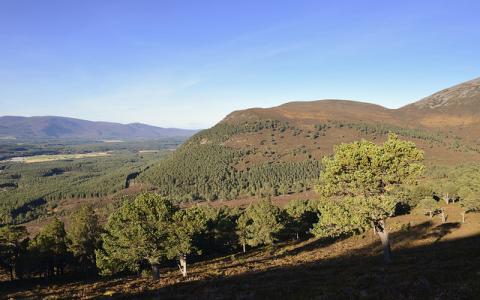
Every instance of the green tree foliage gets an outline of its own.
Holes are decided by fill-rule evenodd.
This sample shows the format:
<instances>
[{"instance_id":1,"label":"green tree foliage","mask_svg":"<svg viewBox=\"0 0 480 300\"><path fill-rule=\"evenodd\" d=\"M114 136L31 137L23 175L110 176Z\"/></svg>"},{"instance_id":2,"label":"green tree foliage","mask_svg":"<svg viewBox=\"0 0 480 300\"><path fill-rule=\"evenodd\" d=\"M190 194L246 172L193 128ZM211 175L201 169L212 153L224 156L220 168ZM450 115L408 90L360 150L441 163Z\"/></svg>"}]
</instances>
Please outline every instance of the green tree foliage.
<instances>
[{"instance_id":1,"label":"green tree foliage","mask_svg":"<svg viewBox=\"0 0 480 300\"><path fill-rule=\"evenodd\" d=\"M445 203L448 204L451 202L455 202L458 198L459 187L457 183L450 181L448 182L439 182L436 188L436 189L442 197Z\"/></svg>"},{"instance_id":2,"label":"green tree foliage","mask_svg":"<svg viewBox=\"0 0 480 300\"><path fill-rule=\"evenodd\" d=\"M170 232L168 237L167 256L169 259L178 258L179 262L179 268L183 276L187 276L187 256L192 253L201 254L203 249L197 247L198 243L196 243L206 232L208 228L207 226L210 217L206 208L203 208L198 206L194 206L189 208L177 211L173 217L172 223L170 227Z\"/></svg>"},{"instance_id":3,"label":"green tree foliage","mask_svg":"<svg viewBox=\"0 0 480 300\"><path fill-rule=\"evenodd\" d=\"M378 146L374 143L363 140L349 144L341 144L335 148L335 152L332 158L326 156L323 161L325 169L320 178L320 184L316 190L325 197L335 196L356 195L362 195L366 196L383 194L390 191L403 184L414 183L418 175L422 173L424 168L421 163L423 160L423 152L417 149L414 143L398 139L395 134L390 134L388 139L382 146Z\"/></svg>"},{"instance_id":4,"label":"green tree foliage","mask_svg":"<svg viewBox=\"0 0 480 300\"><path fill-rule=\"evenodd\" d=\"M223 254L230 253L238 248L238 244L236 229L236 223L241 213L240 208L232 208L225 206L221 206L217 208L214 208L210 206L202 206L208 219L206 231L196 239L197 247L201 248L203 253L208 254Z\"/></svg>"},{"instance_id":5,"label":"green tree foliage","mask_svg":"<svg viewBox=\"0 0 480 300\"><path fill-rule=\"evenodd\" d=\"M411 142L401 140L394 134L389 134L388 140L382 146L366 141L343 144L335 148L334 156L324 158L325 171L321 174L320 184L316 189L323 197L339 197L341 202L343 197L349 197L347 202L355 202L355 207L350 207L350 203L343 205L338 209L327 207L327 214L322 213L319 225L313 230L318 234L336 236L343 234L350 234L355 231L362 230L363 225L371 223L378 234L384 247L385 260L390 262L390 244L385 219L394 213L397 200L393 198L394 193L401 185L414 183L423 170L423 152L417 149L415 145ZM353 218L344 218L346 210ZM359 198L352 201L352 197ZM341 232L344 226L345 231ZM349 224L348 219L352 220Z\"/></svg>"},{"instance_id":6,"label":"green tree foliage","mask_svg":"<svg viewBox=\"0 0 480 300\"><path fill-rule=\"evenodd\" d=\"M263 200L254 204L250 204L238 220L238 230L240 243L254 247L260 245L272 245L278 239L278 235L284 228L284 220L281 209L275 206L268 200Z\"/></svg>"},{"instance_id":7,"label":"green tree foliage","mask_svg":"<svg viewBox=\"0 0 480 300\"><path fill-rule=\"evenodd\" d=\"M287 123L276 121L267 120L265 121L249 122L235 125L231 124L221 123L194 136L167 159L153 166L140 175L140 179L157 187L159 194L170 197L178 201L195 200L235 199L239 196L256 195L276 195L280 193L284 194L295 190L294 185L299 184L306 188L312 187L311 182L317 179L321 168L320 164L317 160L309 159L298 162L267 162L259 164L241 170L234 167L242 160L256 150L252 149L236 149L226 146L225 142L235 134L259 132L263 130L281 131L291 127Z\"/></svg>"},{"instance_id":8,"label":"green tree foliage","mask_svg":"<svg viewBox=\"0 0 480 300\"><path fill-rule=\"evenodd\" d=\"M48 208L58 204L62 199L77 198L91 198L107 196L126 188L132 175L142 171L150 165L161 161L166 154L160 153L141 154L126 152L116 152L108 156L77 159L69 161L57 161L33 163L7 163L0 174L0 224L7 224L12 223L17 224L31 220L48 213Z\"/></svg>"},{"instance_id":9,"label":"green tree foliage","mask_svg":"<svg viewBox=\"0 0 480 300\"><path fill-rule=\"evenodd\" d=\"M313 225L318 222L318 211L316 206L313 201L305 200L292 200L284 207L285 211L289 217L288 223L287 225L289 230L295 235L297 239L301 237L305 237L309 232Z\"/></svg>"},{"instance_id":10,"label":"green tree foliage","mask_svg":"<svg viewBox=\"0 0 480 300\"><path fill-rule=\"evenodd\" d=\"M396 214L400 214L409 212L417 206L421 200L427 197L433 198L435 191L430 182L425 183L401 186L392 193L395 198L399 200L399 205L397 205Z\"/></svg>"},{"instance_id":11,"label":"green tree foliage","mask_svg":"<svg viewBox=\"0 0 480 300\"><path fill-rule=\"evenodd\" d=\"M324 130L332 127L335 128L347 128L354 129L364 134L383 135L394 133L402 137L419 139L431 142L443 143L445 137L439 133L436 134L418 129L407 128L399 127L387 124L373 123L350 123L339 121L332 121L331 124L320 124L316 126L319 128L324 128Z\"/></svg>"},{"instance_id":12,"label":"green tree foliage","mask_svg":"<svg viewBox=\"0 0 480 300\"><path fill-rule=\"evenodd\" d=\"M0 228L0 268L7 270L10 276L10 280L14 280L14 271L17 269L20 256L25 251L28 240L28 233L25 227L21 226L5 226Z\"/></svg>"},{"instance_id":13,"label":"green tree foliage","mask_svg":"<svg viewBox=\"0 0 480 300\"><path fill-rule=\"evenodd\" d=\"M364 231L375 223L383 220L392 215L397 202L392 196L386 195L368 197L362 196L347 196L338 200L331 200L329 199L320 201L318 210L322 213L318 223L315 224L311 232L317 236L326 237L336 237L360 233Z\"/></svg>"},{"instance_id":14,"label":"green tree foliage","mask_svg":"<svg viewBox=\"0 0 480 300\"><path fill-rule=\"evenodd\" d=\"M465 220L465 214L469 212L471 212L480 211L480 207L479 194L477 194L471 190L467 188L460 191L460 203L459 203L463 210L462 214L462 221L464 224Z\"/></svg>"},{"instance_id":15,"label":"green tree foliage","mask_svg":"<svg viewBox=\"0 0 480 300\"><path fill-rule=\"evenodd\" d=\"M98 218L92 206L84 205L71 216L70 226L68 232L68 237L70 241L69 249L77 260L83 271L95 270L96 265L95 250L99 249L101 244L101 227L99 224Z\"/></svg>"},{"instance_id":16,"label":"green tree foliage","mask_svg":"<svg viewBox=\"0 0 480 300\"><path fill-rule=\"evenodd\" d=\"M132 202L128 202L110 216L106 225L104 234L102 234L103 246L103 250L96 250L97 265L102 274L111 274L126 270L135 271L139 271L142 264L146 263L151 266L154 278L159 278L159 265L166 260L168 252L168 239L173 216L177 209L173 206L172 202L157 195L145 193L140 195Z\"/></svg>"},{"instance_id":17,"label":"green tree foliage","mask_svg":"<svg viewBox=\"0 0 480 300\"><path fill-rule=\"evenodd\" d=\"M338 201L328 199L319 201L318 209L321 213L318 223L316 223L312 229L313 234L320 237L337 237L345 235L358 233L364 230L369 225L363 214L359 213L358 209L362 204L362 198L347 196Z\"/></svg>"},{"instance_id":18,"label":"green tree foliage","mask_svg":"<svg viewBox=\"0 0 480 300\"><path fill-rule=\"evenodd\" d=\"M70 259L70 256L67 248L69 243L65 229L64 223L57 218L55 218L51 223L47 224L35 238L31 242L29 246L30 255L34 260L37 272L39 272L47 277L63 274L65 266Z\"/></svg>"},{"instance_id":19,"label":"green tree foliage","mask_svg":"<svg viewBox=\"0 0 480 300\"><path fill-rule=\"evenodd\" d=\"M441 207L438 201L436 200L431 196L426 196L428 197L424 197L418 204L417 206L424 214L428 214L431 219L437 212Z\"/></svg>"}]
</instances>

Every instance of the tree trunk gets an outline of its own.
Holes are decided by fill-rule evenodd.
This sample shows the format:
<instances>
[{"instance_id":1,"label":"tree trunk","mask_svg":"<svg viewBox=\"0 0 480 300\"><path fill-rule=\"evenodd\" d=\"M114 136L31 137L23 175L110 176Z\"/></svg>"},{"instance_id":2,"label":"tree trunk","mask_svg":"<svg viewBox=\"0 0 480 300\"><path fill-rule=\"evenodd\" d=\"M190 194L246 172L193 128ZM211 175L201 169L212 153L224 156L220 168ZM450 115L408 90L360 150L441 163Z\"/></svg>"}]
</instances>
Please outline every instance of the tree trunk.
<instances>
[{"instance_id":1,"label":"tree trunk","mask_svg":"<svg viewBox=\"0 0 480 300\"><path fill-rule=\"evenodd\" d=\"M155 280L159 280L160 278L160 271L159 264L155 263L152 263L151 266L152 274L152 278Z\"/></svg>"},{"instance_id":2,"label":"tree trunk","mask_svg":"<svg viewBox=\"0 0 480 300\"><path fill-rule=\"evenodd\" d=\"M243 249L243 253L247 252L246 251L246 245L244 242L242 245Z\"/></svg>"},{"instance_id":3,"label":"tree trunk","mask_svg":"<svg viewBox=\"0 0 480 300\"><path fill-rule=\"evenodd\" d=\"M429 214L431 220L433 217L433 213L430 209Z\"/></svg>"},{"instance_id":4,"label":"tree trunk","mask_svg":"<svg viewBox=\"0 0 480 300\"><path fill-rule=\"evenodd\" d=\"M461 213L462 219L462 223L465 223L465 212L463 212Z\"/></svg>"},{"instance_id":5,"label":"tree trunk","mask_svg":"<svg viewBox=\"0 0 480 300\"><path fill-rule=\"evenodd\" d=\"M447 205L448 205L450 201L449 200L449 195L447 192L444 196L444 199Z\"/></svg>"},{"instance_id":6,"label":"tree trunk","mask_svg":"<svg viewBox=\"0 0 480 300\"><path fill-rule=\"evenodd\" d=\"M375 224L372 220L371 224L372 223L373 230L373 234L376 235L376 233L377 233Z\"/></svg>"},{"instance_id":7,"label":"tree trunk","mask_svg":"<svg viewBox=\"0 0 480 300\"><path fill-rule=\"evenodd\" d=\"M441 210L442 219L442 223L446 223L446 215L444 209Z\"/></svg>"},{"instance_id":8,"label":"tree trunk","mask_svg":"<svg viewBox=\"0 0 480 300\"><path fill-rule=\"evenodd\" d=\"M299 240L299 233L297 231L296 236L296 240Z\"/></svg>"},{"instance_id":9,"label":"tree trunk","mask_svg":"<svg viewBox=\"0 0 480 300\"><path fill-rule=\"evenodd\" d=\"M386 227L386 220L380 220L376 225L376 230L378 235L379 235L383 248L384 260L387 264L391 262L391 249L388 230Z\"/></svg>"},{"instance_id":10,"label":"tree trunk","mask_svg":"<svg viewBox=\"0 0 480 300\"><path fill-rule=\"evenodd\" d=\"M180 255L179 260L179 268L184 278L185 277L187 276L187 264L186 255Z\"/></svg>"}]
</instances>

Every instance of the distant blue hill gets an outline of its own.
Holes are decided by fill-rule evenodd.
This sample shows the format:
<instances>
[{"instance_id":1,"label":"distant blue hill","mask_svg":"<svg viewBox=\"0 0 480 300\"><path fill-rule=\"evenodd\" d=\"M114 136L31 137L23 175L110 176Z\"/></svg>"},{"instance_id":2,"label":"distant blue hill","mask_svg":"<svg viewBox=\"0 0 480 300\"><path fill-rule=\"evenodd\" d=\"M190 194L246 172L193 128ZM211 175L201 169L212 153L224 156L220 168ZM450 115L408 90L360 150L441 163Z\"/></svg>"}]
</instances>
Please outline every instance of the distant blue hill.
<instances>
[{"instance_id":1,"label":"distant blue hill","mask_svg":"<svg viewBox=\"0 0 480 300\"><path fill-rule=\"evenodd\" d=\"M123 140L142 139L152 139L170 137L188 137L196 133L198 130L193 130L174 128L163 128L139 123L125 124L106 122L97 122L65 117L51 116L20 117L16 116L4 116L0 118L0 138L10 138L23 139L28 138L51 139L119 139Z\"/></svg>"}]
</instances>

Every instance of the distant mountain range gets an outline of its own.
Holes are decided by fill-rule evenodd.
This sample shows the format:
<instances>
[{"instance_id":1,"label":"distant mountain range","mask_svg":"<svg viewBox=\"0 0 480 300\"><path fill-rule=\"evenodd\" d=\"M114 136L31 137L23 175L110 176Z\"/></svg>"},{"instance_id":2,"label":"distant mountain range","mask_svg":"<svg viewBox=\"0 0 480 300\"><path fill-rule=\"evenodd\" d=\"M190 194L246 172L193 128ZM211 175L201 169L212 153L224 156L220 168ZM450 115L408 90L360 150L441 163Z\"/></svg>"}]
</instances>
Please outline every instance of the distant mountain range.
<instances>
[{"instance_id":1,"label":"distant mountain range","mask_svg":"<svg viewBox=\"0 0 480 300\"><path fill-rule=\"evenodd\" d=\"M97 122L65 117L51 116L19 117L17 116L4 116L0 118L0 138L33 139L33 138L44 139L97 139L101 140L112 139L126 140L143 139L152 139L170 137L188 137L196 133L198 130L193 130L173 128L163 128L139 123L125 124L106 122Z\"/></svg>"}]
</instances>

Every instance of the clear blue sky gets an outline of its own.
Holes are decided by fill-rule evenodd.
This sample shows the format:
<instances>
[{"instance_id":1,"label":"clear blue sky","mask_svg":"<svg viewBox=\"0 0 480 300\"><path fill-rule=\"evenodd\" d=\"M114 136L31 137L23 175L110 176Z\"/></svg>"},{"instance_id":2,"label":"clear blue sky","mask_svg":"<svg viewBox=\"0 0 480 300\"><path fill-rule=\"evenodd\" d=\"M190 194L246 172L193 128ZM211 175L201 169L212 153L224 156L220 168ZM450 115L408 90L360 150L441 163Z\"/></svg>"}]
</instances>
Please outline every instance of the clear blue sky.
<instances>
[{"instance_id":1,"label":"clear blue sky","mask_svg":"<svg viewBox=\"0 0 480 300\"><path fill-rule=\"evenodd\" d=\"M0 115L58 115L126 123L141 122L162 126L204 128L213 125L233 110L251 107L268 107L295 100L309 100L330 98L361 100L395 108L416 100L448 86L480 76L480 0L382 1L316 1L213 1L69 0L0 0Z\"/></svg>"}]
</instances>

